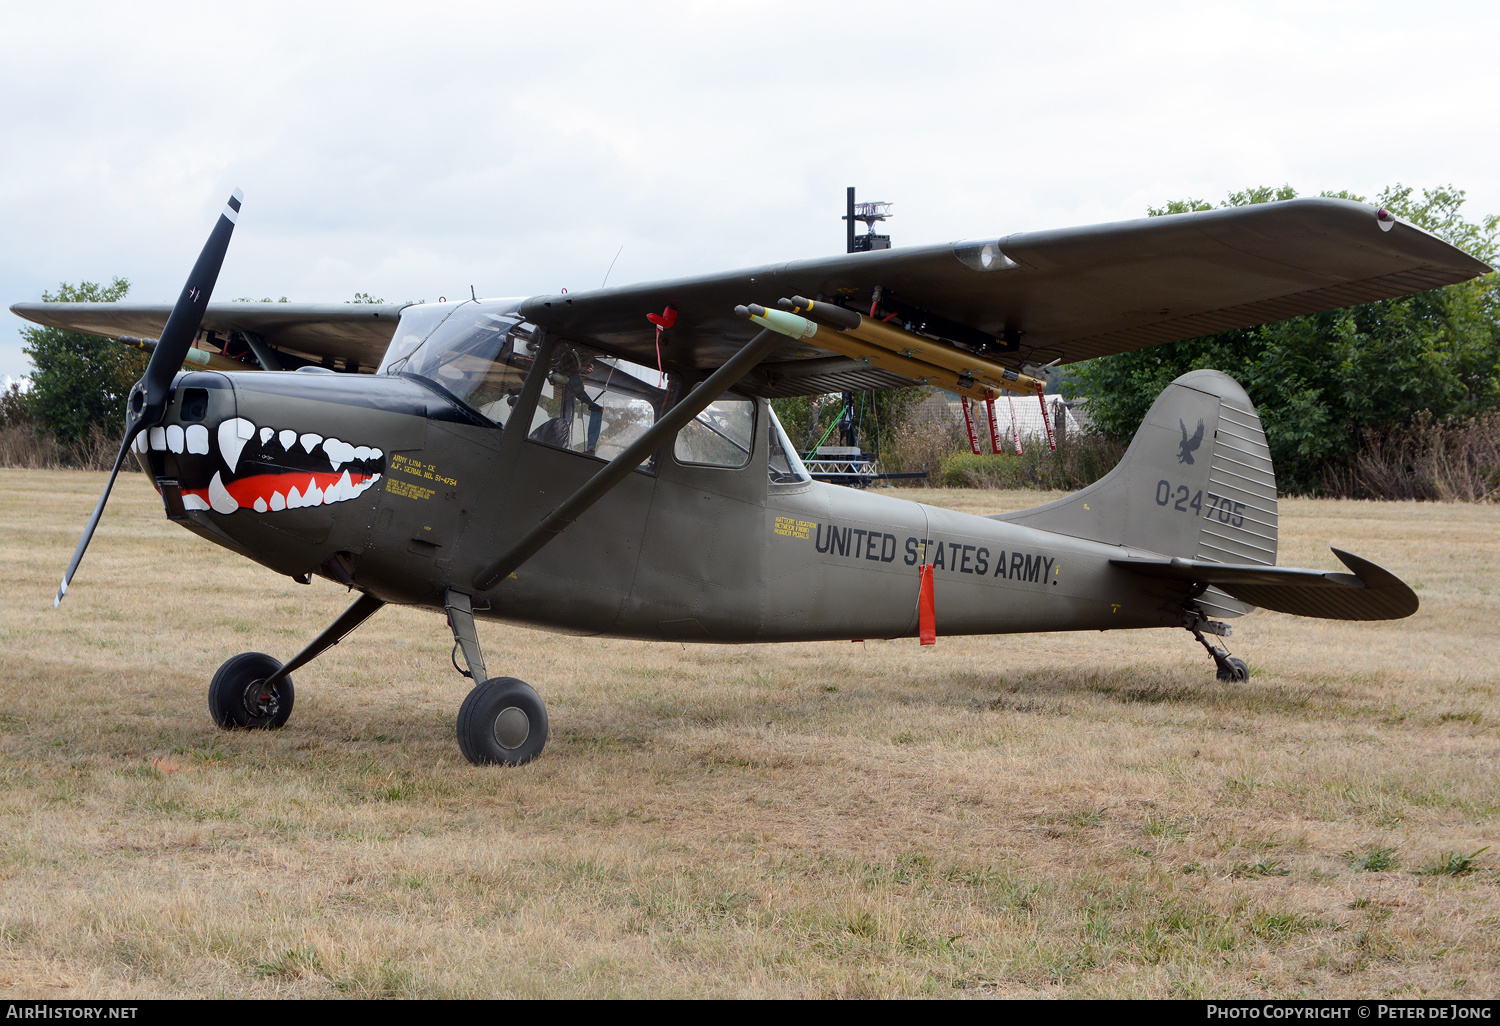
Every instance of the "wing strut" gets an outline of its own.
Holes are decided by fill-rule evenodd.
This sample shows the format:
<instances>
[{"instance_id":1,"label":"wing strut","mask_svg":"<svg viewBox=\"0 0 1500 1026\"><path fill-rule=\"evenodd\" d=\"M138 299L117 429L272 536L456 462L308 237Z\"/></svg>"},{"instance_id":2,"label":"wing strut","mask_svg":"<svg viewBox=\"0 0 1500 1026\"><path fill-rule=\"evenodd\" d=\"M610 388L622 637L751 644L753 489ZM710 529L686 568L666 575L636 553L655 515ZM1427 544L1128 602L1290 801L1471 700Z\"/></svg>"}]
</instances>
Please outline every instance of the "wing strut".
<instances>
[{"instance_id":1,"label":"wing strut","mask_svg":"<svg viewBox=\"0 0 1500 1026\"><path fill-rule=\"evenodd\" d=\"M562 532L700 413L743 378L784 341L784 336L776 331L762 330L735 355L662 416L654 425L555 508L499 560L474 578L473 585L480 592L487 591L506 578Z\"/></svg>"},{"instance_id":2,"label":"wing strut","mask_svg":"<svg viewBox=\"0 0 1500 1026\"><path fill-rule=\"evenodd\" d=\"M263 683L263 687L273 687L282 679L309 662L328 649L334 646L383 606L386 602L368 594L363 595L315 639L287 663L271 674Z\"/></svg>"}]
</instances>

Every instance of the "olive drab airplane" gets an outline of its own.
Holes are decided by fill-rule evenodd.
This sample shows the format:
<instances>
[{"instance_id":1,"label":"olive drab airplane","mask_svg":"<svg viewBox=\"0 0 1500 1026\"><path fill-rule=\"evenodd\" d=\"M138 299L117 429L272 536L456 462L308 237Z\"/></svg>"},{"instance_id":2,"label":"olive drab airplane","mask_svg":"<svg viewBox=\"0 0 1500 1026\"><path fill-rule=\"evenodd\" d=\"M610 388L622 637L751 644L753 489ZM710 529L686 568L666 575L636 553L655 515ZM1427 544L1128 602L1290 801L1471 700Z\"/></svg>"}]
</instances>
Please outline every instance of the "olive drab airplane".
<instances>
[{"instance_id":1,"label":"olive drab airplane","mask_svg":"<svg viewBox=\"0 0 1500 1026\"><path fill-rule=\"evenodd\" d=\"M1411 615L1419 604L1410 587L1372 562L1335 549L1347 572L1277 567L1277 489L1265 437L1252 401L1230 377L1209 369L1184 374L1161 392L1118 467L1089 488L1034 509L984 518L811 480L767 401L776 397L930 384L976 400L1040 389L1039 368L1448 285L1487 272L1486 265L1383 210L1338 199L1300 200L941 245L877 250L588 292L405 305L209 304L241 202L231 197L175 305L28 303L10 309L37 323L131 341L153 349L147 370L130 395L122 450L56 595L62 601L124 461L132 451L160 493L167 519L303 584L320 575L359 593L350 608L288 663L254 651L228 658L209 684L209 711L221 728L281 728L295 699L291 675L390 602L444 610L455 641L454 666L475 684L457 714L458 746L472 763L522 764L542 752L549 724L538 692L515 678L490 675L475 630L476 617L580 635L734 644L1132 628L1186 629L1210 652L1222 680L1245 680L1246 665L1204 637L1229 635L1228 620L1260 607L1305 616L1371 621Z\"/></svg>"}]
</instances>

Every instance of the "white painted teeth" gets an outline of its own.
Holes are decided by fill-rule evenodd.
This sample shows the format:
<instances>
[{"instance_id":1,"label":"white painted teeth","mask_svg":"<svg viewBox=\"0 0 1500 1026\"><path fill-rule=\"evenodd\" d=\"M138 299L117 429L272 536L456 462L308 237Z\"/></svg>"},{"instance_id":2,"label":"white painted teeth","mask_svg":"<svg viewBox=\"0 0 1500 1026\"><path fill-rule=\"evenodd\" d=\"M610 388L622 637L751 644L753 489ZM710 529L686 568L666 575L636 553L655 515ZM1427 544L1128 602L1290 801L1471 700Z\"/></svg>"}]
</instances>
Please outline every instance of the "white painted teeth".
<instances>
[{"instance_id":1,"label":"white painted teeth","mask_svg":"<svg viewBox=\"0 0 1500 1026\"><path fill-rule=\"evenodd\" d=\"M164 451L166 448L166 438L165 429L160 427L152 427L148 429L149 443L151 450Z\"/></svg>"},{"instance_id":2,"label":"white painted teeth","mask_svg":"<svg viewBox=\"0 0 1500 1026\"><path fill-rule=\"evenodd\" d=\"M290 450L295 443L297 438L297 433L289 429L284 429L278 433L278 439L281 445L284 450Z\"/></svg>"},{"instance_id":3,"label":"white painted teeth","mask_svg":"<svg viewBox=\"0 0 1500 1026\"><path fill-rule=\"evenodd\" d=\"M186 448L188 453L197 454L208 454L210 440L207 428L201 424L195 424L188 427L185 432Z\"/></svg>"},{"instance_id":4,"label":"white painted teeth","mask_svg":"<svg viewBox=\"0 0 1500 1026\"><path fill-rule=\"evenodd\" d=\"M268 427L260 429L259 437L262 446L264 446L275 433L275 429Z\"/></svg>"},{"instance_id":5,"label":"white painted teeth","mask_svg":"<svg viewBox=\"0 0 1500 1026\"><path fill-rule=\"evenodd\" d=\"M317 445L323 440L323 436L313 433L304 433L300 438L300 442L305 451L310 454Z\"/></svg>"},{"instance_id":6,"label":"white painted teeth","mask_svg":"<svg viewBox=\"0 0 1500 1026\"><path fill-rule=\"evenodd\" d=\"M226 514L232 513L239 508L239 504L229 493L224 486L221 479L220 473L216 471L209 485L208 492L210 505L215 513Z\"/></svg>"},{"instance_id":7,"label":"white painted teeth","mask_svg":"<svg viewBox=\"0 0 1500 1026\"><path fill-rule=\"evenodd\" d=\"M181 425L173 424L166 427L166 443L168 450L176 454L180 454L184 452L185 433Z\"/></svg>"},{"instance_id":8,"label":"white painted teeth","mask_svg":"<svg viewBox=\"0 0 1500 1026\"><path fill-rule=\"evenodd\" d=\"M344 463L351 462L355 459L355 447L347 443L334 438L328 438L323 445L323 449L330 462L332 469L337 472Z\"/></svg>"},{"instance_id":9,"label":"white painted teeth","mask_svg":"<svg viewBox=\"0 0 1500 1026\"><path fill-rule=\"evenodd\" d=\"M218 430L219 449L231 473L235 472L238 460L246 442L254 435L255 427L251 422L243 418L234 418L220 423Z\"/></svg>"}]
</instances>

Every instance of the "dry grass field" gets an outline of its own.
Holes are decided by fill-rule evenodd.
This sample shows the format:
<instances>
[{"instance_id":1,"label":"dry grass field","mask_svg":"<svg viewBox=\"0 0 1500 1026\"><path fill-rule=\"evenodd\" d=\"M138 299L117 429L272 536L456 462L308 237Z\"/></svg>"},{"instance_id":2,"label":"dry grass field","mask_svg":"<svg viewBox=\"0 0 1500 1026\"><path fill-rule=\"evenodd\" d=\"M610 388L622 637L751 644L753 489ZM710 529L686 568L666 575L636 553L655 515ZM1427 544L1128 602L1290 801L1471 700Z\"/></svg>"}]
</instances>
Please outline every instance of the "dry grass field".
<instances>
[{"instance_id":1,"label":"dry grass field","mask_svg":"<svg viewBox=\"0 0 1500 1026\"><path fill-rule=\"evenodd\" d=\"M0 471L0 666L0 991L11 997L314 996L1493 996L1500 992L1500 671L1500 506L1285 501L1281 563L1336 568L1328 542L1380 561L1419 589L1423 610L1398 624L1325 623L1261 612L1238 622L1230 650L1250 661L1250 682L1225 685L1186 632L1090 634L772 647L694 647L566 638L481 624L490 670L530 680L548 700L554 734L542 760L515 771L463 763L452 729L467 684L449 667L450 638L439 614L390 608L298 675L293 721L280 733L220 733L208 720L205 685L222 659L247 648L289 657L350 601L327 581L302 588L170 525L142 475L125 477L62 611L50 609L56 583L103 481L96 473ZM1042 501L1037 494L928 491L924 500L985 513Z\"/></svg>"}]
</instances>

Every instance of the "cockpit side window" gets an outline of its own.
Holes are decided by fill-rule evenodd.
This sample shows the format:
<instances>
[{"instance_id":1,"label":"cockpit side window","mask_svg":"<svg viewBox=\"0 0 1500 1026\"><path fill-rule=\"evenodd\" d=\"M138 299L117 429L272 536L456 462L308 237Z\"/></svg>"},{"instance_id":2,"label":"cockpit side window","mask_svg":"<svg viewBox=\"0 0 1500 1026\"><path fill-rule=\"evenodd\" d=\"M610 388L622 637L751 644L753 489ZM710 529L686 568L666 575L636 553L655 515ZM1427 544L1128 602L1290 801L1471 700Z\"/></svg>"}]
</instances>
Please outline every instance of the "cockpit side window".
<instances>
[{"instance_id":1,"label":"cockpit side window","mask_svg":"<svg viewBox=\"0 0 1500 1026\"><path fill-rule=\"evenodd\" d=\"M614 458L655 423L665 395L658 372L569 342L557 344L528 437L533 441L604 459Z\"/></svg>"},{"instance_id":2,"label":"cockpit side window","mask_svg":"<svg viewBox=\"0 0 1500 1026\"><path fill-rule=\"evenodd\" d=\"M674 447L674 456L681 463L730 468L743 467L749 462L754 438L755 404L752 400L725 395L712 403L678 433Z\"/></svg>"}]
</instances>

